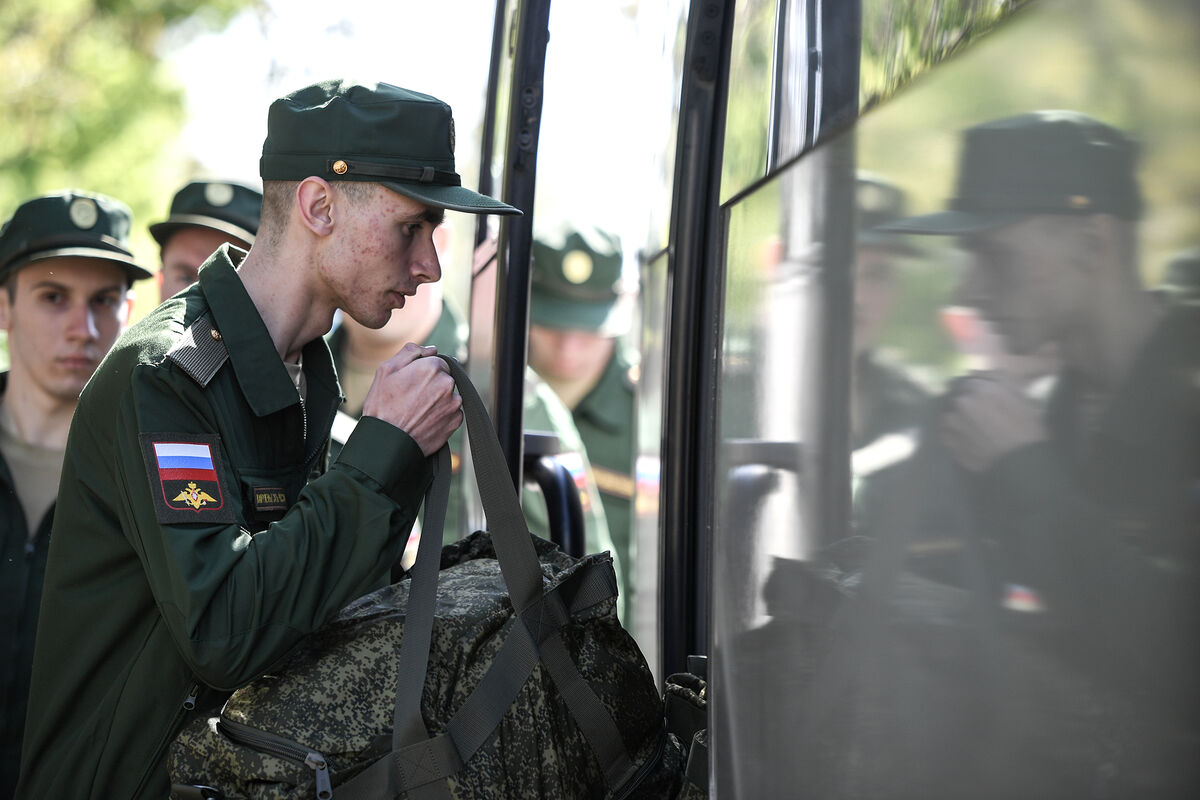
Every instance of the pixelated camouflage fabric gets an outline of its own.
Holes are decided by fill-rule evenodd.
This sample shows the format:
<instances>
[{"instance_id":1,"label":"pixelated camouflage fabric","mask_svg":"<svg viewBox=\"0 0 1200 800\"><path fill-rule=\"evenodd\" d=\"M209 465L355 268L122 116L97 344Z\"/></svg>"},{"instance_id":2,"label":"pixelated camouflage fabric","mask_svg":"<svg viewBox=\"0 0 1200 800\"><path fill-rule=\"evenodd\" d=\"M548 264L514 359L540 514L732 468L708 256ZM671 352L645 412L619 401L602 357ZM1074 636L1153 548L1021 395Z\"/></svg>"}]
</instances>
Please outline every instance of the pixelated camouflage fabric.
<instances>
[{"instance_id":1,"label":"pixelated camouflage fabric","mask_svg":"<svg viewBox=\"0 0 1200 800\"><path fill-rule=\"evenodd\" d=\"M326 757L334 789L390 750L398 657L410 580L406 579L359 599L297 648L280 668L233 693L222 711L223 718L294 741ZM537 666L496 730L463 769L446 781L454 798L594 798L609 796L599 765L543 666ZM490 666L515 620L489 534L477 533L443 548L430 660L422 698L422 713L431 736L440 734ZM669 797L675 792L681 770L680 755L663 731L662 701L649 668L635 642L618 622L613 597L576 613L560 632L581 673L613 715L629 753L648 773L630 797ZM314 771L306 765L236 744L220 730L217 718L193 720L170 747L169 766L172 782L217 787L229 798L316 798ZM606 553L575 561L544 540L533 537L548 590L587 570L613 570Z\"/></svg>"}]
</instances>

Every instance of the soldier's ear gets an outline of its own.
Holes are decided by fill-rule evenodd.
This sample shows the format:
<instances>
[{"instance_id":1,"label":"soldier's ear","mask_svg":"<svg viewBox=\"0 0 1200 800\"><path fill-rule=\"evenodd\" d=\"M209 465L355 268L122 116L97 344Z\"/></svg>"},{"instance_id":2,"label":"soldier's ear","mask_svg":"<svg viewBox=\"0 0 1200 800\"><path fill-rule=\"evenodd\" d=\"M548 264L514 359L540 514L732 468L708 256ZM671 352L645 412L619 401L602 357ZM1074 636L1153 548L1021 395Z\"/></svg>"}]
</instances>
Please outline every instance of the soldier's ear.
<instances>
[{"instance_id":1,"label":"soldier's ear","mask_svg":"<svg viewBox=\"0 0 1200 800\"><path fill-rule=\"evenodd\" d=\"M299 182L296 188L295 206L299 221L308 229L318 236L327 236L333 231L334 223L332 212L333 200L333 188L327 181L315 176L310 176Z\"/></svg>"}]
</instances>

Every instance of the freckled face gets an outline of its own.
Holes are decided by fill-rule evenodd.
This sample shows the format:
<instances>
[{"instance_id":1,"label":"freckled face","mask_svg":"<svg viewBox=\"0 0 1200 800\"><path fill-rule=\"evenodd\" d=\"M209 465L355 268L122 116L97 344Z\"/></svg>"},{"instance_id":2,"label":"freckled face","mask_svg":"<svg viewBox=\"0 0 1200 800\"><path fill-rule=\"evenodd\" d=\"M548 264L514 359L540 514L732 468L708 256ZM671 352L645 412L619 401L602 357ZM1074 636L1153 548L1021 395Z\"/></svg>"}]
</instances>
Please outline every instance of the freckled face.
<instances>
[{"instance_id":1,"label":"freckled face","mask_svg":"<svg viewBox=\"0 0 1200 800\"><path fill-rule=\"evenodd\" d=\"M339 191L335 196L333 212L334 234L321 265L321 275L331 290L337 306L352 318L368 328L377 329L386 324L393 310L404 307L406 296L412 296L421 284L438 281L442 275L432 234L443 218L443 210L422 204L376 184L370 194L362 198L350 198Z\"/></svg>"}]
</instances>

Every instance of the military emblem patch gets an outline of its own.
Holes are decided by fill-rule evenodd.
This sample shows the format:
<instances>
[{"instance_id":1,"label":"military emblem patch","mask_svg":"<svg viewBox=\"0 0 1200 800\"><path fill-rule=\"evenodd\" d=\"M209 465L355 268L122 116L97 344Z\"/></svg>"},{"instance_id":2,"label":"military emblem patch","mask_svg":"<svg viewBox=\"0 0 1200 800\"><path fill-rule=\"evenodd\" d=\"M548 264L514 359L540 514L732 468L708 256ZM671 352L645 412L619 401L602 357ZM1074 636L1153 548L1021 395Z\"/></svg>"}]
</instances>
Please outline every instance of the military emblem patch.
<instances>
[{"instance_id":1,"label":"military emblem patch","mask_svg":"<svg viewBox=\"0 0 1200 800\"><path fill-rule=\"evenodd\" d=\"M149 482L159 521L165 523L188 522L234 522L235 517L221 482L223 472L220 456L220 439L215 435L141 434L141 442Z\"/></svg>"}]
</instances>

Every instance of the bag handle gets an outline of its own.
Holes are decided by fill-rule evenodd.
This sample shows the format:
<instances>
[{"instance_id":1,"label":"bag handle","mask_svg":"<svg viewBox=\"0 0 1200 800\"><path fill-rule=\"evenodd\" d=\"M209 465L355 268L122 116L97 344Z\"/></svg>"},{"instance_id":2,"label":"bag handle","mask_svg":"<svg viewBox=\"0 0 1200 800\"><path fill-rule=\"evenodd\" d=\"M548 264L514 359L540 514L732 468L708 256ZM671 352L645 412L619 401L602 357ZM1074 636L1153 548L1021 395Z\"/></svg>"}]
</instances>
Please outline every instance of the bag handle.
<instances>
[{"instance_id":1,"label":"bag handle","mask_svg":"<svg viewBox=\"0 0 1200 800\"><path fill-rule=\"evenodd\" d=\"M606 781L614 788L626 785L636 771L613 720L577 670L557 632L569 612L557 594L545 595L540 564L495 432L479 394L459 363L450 356L439 355L446 363L461 395L476 478L497 558L516 618L491 668L447 725L447 733L430 739L420 708L434 622L442 527L448 495L449 459L446 447L438 452L435 486L429 493L426 522L411 575L405 629L399 648L396 703L394 711L392 753L378 760L343 786L355 796L393 797L403 790L410 800L450 800L444 777L457 771L493 730L539 660L546 665L604 770Z\"/></svg>"},{"instance_id":2,"label":"bag handle","mask_svg":"<svg viewBox=\"0 0 1200 800\"><path fill-rule=\"evenodd\" d=\"M515 612L519 615L542 593L542 577L539 562L499 440L480 395L460 363L452 356L438 355L446 363L461 396L475 475L482 503L487 519L487 529L491 533L506 585Z\"/></svg>"},{"instance_id":3,"label":"bag handle","mask_svg":"<svg viewBox=\"0 0 1200 800\"><path fill-rule=\"evenodd\" d=\"M457 360L448 356L438 356L445 361L461 395L476 478L500 568L515 612L519 614L542 595L542 572L498 440L478 392ZM429 493L425 527L412 571L404 633L398 657L397 693L393 722L393 753L412 745L427 742L430 737L420 713L420 704L428 663L435 612L437 579L440 566L441 533L448 501L450 468L448 450L445 446L437 454L435 486ZM432 792L441 783L427 784ZM442 770L442 766L430 764L430 769Z\"/></svg>"}]
</instances>

